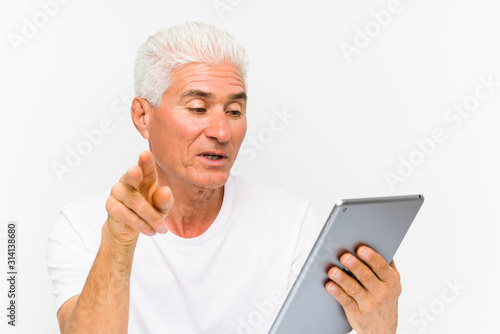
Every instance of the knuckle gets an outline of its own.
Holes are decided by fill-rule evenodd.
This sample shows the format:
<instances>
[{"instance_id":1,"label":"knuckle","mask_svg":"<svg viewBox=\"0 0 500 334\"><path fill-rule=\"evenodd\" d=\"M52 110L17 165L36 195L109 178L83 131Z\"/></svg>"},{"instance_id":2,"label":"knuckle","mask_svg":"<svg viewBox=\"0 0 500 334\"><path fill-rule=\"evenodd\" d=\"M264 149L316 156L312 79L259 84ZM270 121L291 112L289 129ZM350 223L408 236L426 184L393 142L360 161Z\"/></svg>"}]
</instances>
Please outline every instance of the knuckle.
<instances>
[{"instance_id":1,"label":"knuckle","mask_svg":"<svg viewBox=\"0 0 500 334\"><path fill-rule=\"evenodd\" d=\"M126 221L125 223L129 228L141 233L148 234L144 232L148 231L147 230L148 226L137 217L136 216L134 217L129 217Z\"/></svg>"},{"instance_id":2,"label":"knuckle","mask_svg":"<svg viewBox=\"0 0 500 334\"><path fill-rule=\"evenodd\" d=\"M371 283L373 281L374 277L374 275L370 272L367 271L367 272L362 273L359 277L360 280L365 283Z\"/></svg>"},{"instance_id":3,"label":"knuckle","mask_svg":"<svg viewBox=\"0 0 500 334\"><path fill-rule=\"evenodd\" d=\"M169 203L168 204L162 207L158 207L157 209L161 214L165 216L168 215L169 212L172 206L169 201Z\"/></svg>"},{"instance_id":4,"label":"knuckle","mask_svg":"<svg viewBox=\"0 0 500 334\"><path fill-rule=\"evenodd\" d=\"M153 168L148 168L149 166L144 167L146 168L141 168L143 175L146 178L150 178L156 176L156 170Z\"/></svg>"},{"instance_id":5,"label":"knuckle","mask_svg":"<svg viewBox=\"0 0 500 334\"><path fill-rule=\"evenodd\" d=\"M381 289L381 290L377 292L375 297L376 297L377 302L383 302L387 300L389 296L388 290L386 289Z\"/></svg>"},{"instance_id":6,"label":"knuckle","mask_svg":"<svg viewBox=\"0 0 500 334\"><path fill-rule=\"evenodd\" d=\"M390 285L389 284L389 288L390 294L392 294L398 297L400 296L402 291L402 287L400 283L396 283L398 284Z\"/></svg>"},{"instance_id":7,"label":"knuckle","mask_svg":"<svg viewBox=\"0 0 500 334\"><path fill-rule=\"evenodd\" d=\"M120 185L120 183L116 183L118 184L113 185L110 192L110 196L116 197L118 193L119 193L118 188Z\"/></svg>"},{"instance_id":8,"label":"knuckle","mask_svg":"<svg viewBox=\"0 0 500 334\"><path fill-rule=\"evenodd\" d=\"M339 301L340 304L345 307L348 307L352 305L354 300L350 296L346 295L342 297L341 297Z\"/></svg>"},{"instance_id":9,"label":"knuckle","mask_svg":"<svg viewBox=\"0 0 500 334\"><path fill-rule=\"evenodd\" d=\"M373 302L370 300L369 300L364 304L364 308L366 312L370 313L374 312L377 308L377 304Z\"/></svg>"},{"instance_id":10,"label":"knuckle","mask_svg":"<svg viewBox=\"0 0 500 334\"><path fill-rule=\"evenodd\" d=\"M384 271L386 268L387 264L386 262L382 260L383 261L377 261L376 265L375 266L376 271L379 272Z\"/></svg>"},{"instance_id":11,"label":"knuckle","mask_svg":"<svg viewBox=\"0 0 500 334\"><path fill-rule=\"evenodd\" d=\"M360 294L360 293L362 289L360 285L358 284L353 284L347 289L347 293L350 295L354 296Z\"/></svg>"},{"instance_id":12,"label":"knuckle","mask_svg":"<svg viewBox=\"0 0 500 334\"><path fill-rule=\"evenodd\" d=\"M158 214L151 205L151 204L144 199L139 199L137 205L137 211L141 217L145 222L145 223L154 227L154 226L162 224L162 217L158 215Z\"/></svg>"},{"instance_id":13,"label":"knuckle","mask_svg":"<svg viewBox=\"0 0 500 334\"><path fill-rule=\"evenodd\" d=\"M163 219L160 217L158 217L152 221L149 225L154 229L155 227L163 225Z\"/></svg>"},{"instance_id":14,"label":"knuckle","mask_svg":"<svg viewBox=\"0 0 500 334\"><path fill-rule=\"evenodd\" d=\"M117 199L121 198L123 195L125 190L124 188L124 184L120 182L116 184L111 188L110 195L116 198Z\"/></svg>"},{"instance_id":15,"label":"knuckle","mask_svg":"<svg viewBox=\"0 0 500 334\"><path fill-rule=\"evenodd\" d=\"M113 196L109 196L107 200L106 199L105 207L107 212L110 213L115 211L116 205L116 200Z\"/></svg>"},{"instance_id":16,"label":"knuckle","mask_svg":"<svg viewBox=\"0 0 500 334\"><path fill-rule=\"evenodd\" d=\"M140 231L139 232L143 234L148 236L152 236L155 235L155 231L150 227L148 226L144 228Z\"/></svg>"},{"instance_id":17,"label":"knuckle","mask_svg":"<svg viewBox=\"0 0 500 334\"><path fill-rule=\"evenodd\" d=\"M137 231L148 236L151 236L155 234L155 232L151 226L142 222L136 222L138 223L134 224L133 228Z\"/></svg>"},{"instance_id":18,"label":"knuckle","mask_svg":"<svg viewBox=\"0 0 500 334\"><path fill-rule=\"evenodd\" d=\"M390 279L387 281L387 285L392 289L401 289L401 283L399 277L395 275Z\"/></svg>"},{"instance_id":19,"label":"knuckle","mask_svg":"<svg viewBox=\"0 0 500 334\"><path fill-rule=\"evenodd\" d=\"M106 211L108 211L108 212L112 209L113 205L112 200L114 199L111 196L107 198L105 205Z\"/></svg>"}]
</instances>

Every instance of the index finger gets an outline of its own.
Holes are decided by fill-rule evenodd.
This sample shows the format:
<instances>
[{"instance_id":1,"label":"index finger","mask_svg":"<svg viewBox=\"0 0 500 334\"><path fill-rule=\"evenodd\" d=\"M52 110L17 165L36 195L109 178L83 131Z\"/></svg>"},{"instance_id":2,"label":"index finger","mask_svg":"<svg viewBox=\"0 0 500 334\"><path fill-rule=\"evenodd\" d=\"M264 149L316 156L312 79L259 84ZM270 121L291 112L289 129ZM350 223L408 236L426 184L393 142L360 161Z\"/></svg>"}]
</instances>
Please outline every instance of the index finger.
<instances>
[{"instance_id":1,"label":"index finger","mask_svg":"<svg viewBox=\"0 0 500 334\"><path fill-rule=\"evenodd\" d=\"M150 200L152 193L157 187L157 175L154 156L150 151L143 151L139 156L138 164L142 171L143 177L139 190L141 194L149 200Z\"/></svg>"}]
</instances>

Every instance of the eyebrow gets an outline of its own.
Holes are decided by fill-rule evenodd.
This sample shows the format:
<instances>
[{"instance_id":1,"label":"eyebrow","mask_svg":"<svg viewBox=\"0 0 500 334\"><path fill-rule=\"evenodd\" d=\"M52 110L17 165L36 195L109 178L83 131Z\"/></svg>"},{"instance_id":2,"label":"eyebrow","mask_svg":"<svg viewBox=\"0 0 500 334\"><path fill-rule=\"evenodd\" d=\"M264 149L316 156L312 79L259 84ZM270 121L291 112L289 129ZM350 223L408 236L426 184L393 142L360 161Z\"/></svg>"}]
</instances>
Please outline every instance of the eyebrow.
<instances>
[{"instance_id":1,"label":"eyebrow","mask_svg":"<svg viewBox=\"0 0 500 334\"><path fill-rule=\"evenodd\" d=\"M216 97L213 93L207 92L200 90L190 90L185 93L181 95L179 99L182 100L188 97L199 97L203 98L212 99ZM234 94L229 96L230 101L231 100L237 100L241 99L245 101L246 103L247 99L247 95L245 91L240 93Z\"/></svg>"},{"instance_id":2,"label":"eyebrow","mask_svg":"<svg viewBox=\"0 0 500 334\"><path fill-rule=\"evenodd\" d=\"M246 103L247 99L247 95L246 92L242 92L240 93L234 94L230 96L230 99L233 100L237 100L241 99L245 101Z\"/></svg>"},{"instance_id":3,"label":"eyebrow","mask_svg":"<svg viewBox=\"0 0 500 334\"><path fill-rule=\"evenodd\" d=\"M214 98L214 94L200 90L191 90L185 93L180 96L180 99L184 99L187 97L198 97L207 98L209 99Z\"/></svg>"}]
</instances>

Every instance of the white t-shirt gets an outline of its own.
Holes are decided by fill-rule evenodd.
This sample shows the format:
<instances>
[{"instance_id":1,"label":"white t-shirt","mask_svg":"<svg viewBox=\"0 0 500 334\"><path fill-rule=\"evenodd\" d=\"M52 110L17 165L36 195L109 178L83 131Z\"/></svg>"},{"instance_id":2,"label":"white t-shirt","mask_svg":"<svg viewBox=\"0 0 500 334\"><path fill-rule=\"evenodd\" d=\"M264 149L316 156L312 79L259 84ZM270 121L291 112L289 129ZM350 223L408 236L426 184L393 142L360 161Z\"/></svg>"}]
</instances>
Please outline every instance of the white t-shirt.
<instances>
[{"instance_id":1,"label":"white t-shirt","mask_svg":"<svg viewBox=\"0 0 500 334\"><path fill-rule=\"evenodd\" d=\"M130 298L129 333L172 333L179 334L202 333L218 334L249 333L267 333L322 227L313 210L307 201L280 191L261 186L237 176L230 176L225 186L223 203L217 218L203 234L195 238L185 239L171 233L150 237L140 235L135 252L131 275ZM57 310L71 297L80 293L98 250L100 243L101 228L107 217L105 203L109 193L92 196L65 206L55 224L49 237L47 260L50 277L53 283Z\"/></svg>"}]
</instances>

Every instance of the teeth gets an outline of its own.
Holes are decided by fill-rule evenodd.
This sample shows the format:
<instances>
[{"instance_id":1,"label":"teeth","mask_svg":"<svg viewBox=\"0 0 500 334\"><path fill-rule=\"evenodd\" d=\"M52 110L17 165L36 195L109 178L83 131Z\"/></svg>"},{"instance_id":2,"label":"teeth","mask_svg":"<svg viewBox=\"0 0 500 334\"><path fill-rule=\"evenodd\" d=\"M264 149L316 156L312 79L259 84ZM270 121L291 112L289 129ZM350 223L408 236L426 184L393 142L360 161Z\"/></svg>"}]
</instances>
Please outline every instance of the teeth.
<instances>
[{"instance_id":1,"label":"teeth","mask_svg":"<svg viewBox=\"0 0 500 334\"><path fill-rule=\"evenodd\" d=\"M222 158L222 156L220 155L205 154L204 156L209 159L212 160L217 160Z\"/></svg>"}]
</instances>

